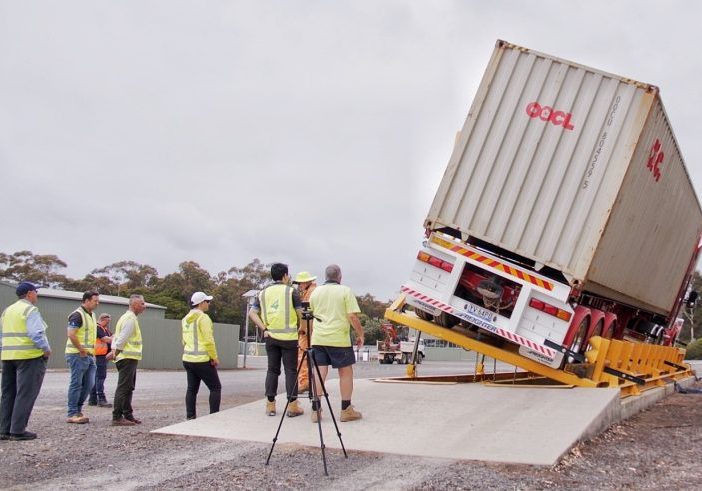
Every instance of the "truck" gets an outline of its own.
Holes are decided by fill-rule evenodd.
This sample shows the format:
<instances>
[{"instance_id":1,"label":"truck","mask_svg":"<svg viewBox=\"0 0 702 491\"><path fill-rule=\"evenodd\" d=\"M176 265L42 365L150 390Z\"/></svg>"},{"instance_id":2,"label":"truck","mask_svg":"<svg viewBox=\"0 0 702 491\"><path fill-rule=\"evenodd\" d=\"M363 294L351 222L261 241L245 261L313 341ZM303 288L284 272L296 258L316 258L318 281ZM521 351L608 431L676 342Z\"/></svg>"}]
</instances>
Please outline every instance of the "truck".
<instances>
[{"instance_id":1,"label":"truck","mask_svg":"<svg viewBox=\"0 0 702 491\"><path fill-rule=\"evenodd\" d=\"M498 345L508 344L522 356L555 369L582 360L592 336L674 345L680 331L679 311L684 304L701 245L702 211L657 87L551 56L503 41L498 41L464 124L456 137L451 156L424 223L425 239L415 259L408 280L401 285L401 293L419 318L450 330L460 324L466 332Z\"/></svg>"},{"instance_id":2,"label":"truck","mask_svg":"<svg viewBox=\"0 0 702 491\"><path fill-rule=\"evenodd\" d=\"M401 364L415 363L420 364L425 356L425 347L423 342L420 337L418 343L416 361L414 358L414 347L418 338L407 336L403 329L397 329L392 323L384 322L380 326L384 336L384 340L377 340L378 360L380 364L391 364L394 362Z\"/></svg>"}]
</instances>

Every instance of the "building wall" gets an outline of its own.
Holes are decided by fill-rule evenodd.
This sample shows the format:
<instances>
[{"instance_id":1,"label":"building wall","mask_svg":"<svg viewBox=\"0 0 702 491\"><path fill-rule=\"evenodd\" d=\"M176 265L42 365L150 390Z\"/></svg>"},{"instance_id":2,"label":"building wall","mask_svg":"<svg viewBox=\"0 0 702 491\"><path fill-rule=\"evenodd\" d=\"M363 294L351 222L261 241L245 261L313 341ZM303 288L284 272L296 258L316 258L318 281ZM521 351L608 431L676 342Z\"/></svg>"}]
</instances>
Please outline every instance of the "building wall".
<instances>
[{"instance_id":1,"label":"building wall","mask_svg":"<svg viewBox=\"0 0 702 491\"><path fill-rule=\"evenodd\" d=\"M139 366L148 369L182 369L182 349L180 320L165 319L165 308L148 307L139 317L143 341L143 358ZM67 337L66 331L68 315L81 305L79 301L60 298L42 297L40 293L37 306L48 327L47 334L53 353L48 365L49 368L67 368L64 353ZM239 329L238 325L216 323L214 326L215 338L222 368L237 368ZM118 319L127 310L126 305L101 303L96 310L96 315L105 312L112 316L110 328L113 332ZM17 300L14 287L0 283L0 311Z\"/></svg>"}]
</instances>

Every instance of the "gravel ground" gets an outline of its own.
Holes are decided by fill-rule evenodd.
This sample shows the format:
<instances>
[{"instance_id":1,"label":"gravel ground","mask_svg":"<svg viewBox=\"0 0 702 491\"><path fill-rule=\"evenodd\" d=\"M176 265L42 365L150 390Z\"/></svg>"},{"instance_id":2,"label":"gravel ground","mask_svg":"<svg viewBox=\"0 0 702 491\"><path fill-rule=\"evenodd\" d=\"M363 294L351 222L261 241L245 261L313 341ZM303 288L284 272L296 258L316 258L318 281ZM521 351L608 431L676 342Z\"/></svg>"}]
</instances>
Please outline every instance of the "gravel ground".
<instances>
[{"instance_id":1,"label":"gravel ground","mask_svg":"<svg viewBox=\"0 0 702 491\"><path fill-rule=\"evenodd\" d=\"M68 376L63 370L48 373L28 428L39 433L39 440L23 442L0 441L0 488L5 489L85 489L89 488L150 489L444 489L470 488L499 489L702 489L700 458L702 451L702 395L675 394L627 421L614 426L593 440L579 444L553 468L433 459L350 451L347 459L339 450L327 449L329 477L324 477L320 449L284 444L277 444L269 466L264 465L270 445L260 443L150 434L151 430L184 420L183 398L185 378L182 372L139 372L134 400L135 415L145 421L140 427L109 427L110 409L88 408L84 411L92 421L87 425L65 424L65 394ZM259 400L264 372L258 368L220 372L224 388L222 409ZM400 375L402 367L368 365L358 367L359 376ZM423 373L457 371L458 364L426 364ZM206 414L206 389L201 393L199 411ZM111 373L108 379L108 391L114 390L115 374Z\"/></svg>"}]
</instances>

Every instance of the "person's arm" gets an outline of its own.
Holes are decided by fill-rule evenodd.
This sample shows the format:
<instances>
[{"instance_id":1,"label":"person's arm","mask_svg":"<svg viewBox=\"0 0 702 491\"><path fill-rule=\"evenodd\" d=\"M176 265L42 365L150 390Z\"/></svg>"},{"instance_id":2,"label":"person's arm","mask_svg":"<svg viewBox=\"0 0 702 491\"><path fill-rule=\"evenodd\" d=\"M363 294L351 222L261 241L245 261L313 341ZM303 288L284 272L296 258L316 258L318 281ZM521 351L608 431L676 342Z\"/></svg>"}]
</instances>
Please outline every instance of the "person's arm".
<instances>
[{"instance_id":1,"label":"person's arm","mask_svg":"<svg viewBox=\"0 0 702 491\"><path fill-rule=\"evenodd\" d=\"M135 329L135 323L133 319L128 319L122 326L121 331L112 345L112 351L114 352L114 356L118 355L122 351L128 340L132 335Z\"/></svg>"},{"instance_id":2,"label":"person's arm","mask_svg":"<svg viewBox=\"0 0 702 491\"><path fill-rule=\"evenodd\" d=\"M210 363L215 367L219 365L218 354L217 356L216 346L213 334L213 324L209 316L203 313L198 321L198 328L200 331L201 346L206 350L210 359Z\"/></svg>"},{"instance_id":3,"label":"person's arm","mask_svg":"<svg viewBox=\"0 0 702 491\"><path fill-rule=\"evenodd\" d=\"M78 331L82 325L82 317L80 313L74 312L69 318L67 329L67 334L68 338L73 345L78 351L81 357L86 357L88 354L87 350L83 347L80 341L77 336Z\"/></svg>"},{"instance_id":4,"label":"person's arm","mask_svg":"<svg viewBox=\"0 0 702 491\"><path fill-rule=\"evenodd\" d=\"M254 323L261 331L264 338L268 336L267 328L261 319L259 313L258 309L252 307L249 311L249 317Z\"/></svg>"},{"instance_id":5,"label":"person's arm","mask_svg":"<svg viewBox=\"0 0 702 491\"><path fill-rule=\"evenodd\" d=\"M39 309L34 309L29 315L26 322L27 332L30 338L34 343L37 348L43 350L45 358L51 356L51 349L45 332L46 326L38 310Z\"/></svg>"},{"instance_id":6,"label":"person's arm","mask_svg":"<svg viewBox=\"0 0 702 491\"><path fill-rule=\"evenodd\" d=\"M355 313L348 313L347 316L356 334L356 344L360 347L364 345L364 333L363 328L360 321Z\"/></svg>"}]
</instances>

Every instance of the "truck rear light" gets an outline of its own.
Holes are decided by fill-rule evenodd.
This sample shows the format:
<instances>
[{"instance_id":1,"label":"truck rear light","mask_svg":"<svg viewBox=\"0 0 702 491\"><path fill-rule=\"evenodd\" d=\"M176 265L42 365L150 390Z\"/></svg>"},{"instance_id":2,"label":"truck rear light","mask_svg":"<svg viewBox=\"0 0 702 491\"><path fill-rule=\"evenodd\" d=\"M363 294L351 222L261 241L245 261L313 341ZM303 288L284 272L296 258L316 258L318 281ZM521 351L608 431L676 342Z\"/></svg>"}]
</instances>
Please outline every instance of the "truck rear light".
<instances>
[{"instance_id":1,"label":"truck rear light","mask_svg":"<svg viewBox=\"0 0 702 491\"><path fill-rule=\"evenodd\" d=\"M565 321L570 321L571 313L569 312L544 302L535 298L531 298L529 304L529 306L537 310L539 310Z\"/></svg>"},{"instance_id":2,"label":"truck rear light","mask_svg":"<svg viewBox=\"0 0 702 491\"><path fill-rule=\"evenodd\" d=\"M452 272L453 266L450 262L444 261L437 257L431 255L423 251L420 251L417 256L417 260L424 262L448 272Z\"/></svg>"}]
</instances>

